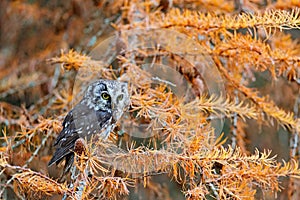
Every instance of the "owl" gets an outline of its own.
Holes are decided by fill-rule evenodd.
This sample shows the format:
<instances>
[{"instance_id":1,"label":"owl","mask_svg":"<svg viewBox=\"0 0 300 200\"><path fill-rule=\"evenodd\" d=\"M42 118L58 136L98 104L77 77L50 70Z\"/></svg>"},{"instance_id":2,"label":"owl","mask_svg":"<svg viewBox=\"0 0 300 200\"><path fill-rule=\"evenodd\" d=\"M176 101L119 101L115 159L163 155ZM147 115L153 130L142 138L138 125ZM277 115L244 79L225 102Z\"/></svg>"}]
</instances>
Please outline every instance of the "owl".
<instances>
[{"instance_id":1,"label":"owl","mask_svg":"<svg viewBox=\"0 0 300 200\"><path fill-rule=\"evenodd\" d=\"M64 159L65 159L64 173L67 173L70 169L74 161L74 152L73 152L76 140L82 138L90 140L92 135L96 135L103 139L107 139L111 131L113 130L116 123L120 118L125 110L130 104L129 98L128 87L127 83L111 80L99 80L89 85L82 99L66 116L62 124L63 128L53 145L56 146L56 151L53 156L48 165L49 167L55 163L58 164Z\"/></svg>"}]
</instances>

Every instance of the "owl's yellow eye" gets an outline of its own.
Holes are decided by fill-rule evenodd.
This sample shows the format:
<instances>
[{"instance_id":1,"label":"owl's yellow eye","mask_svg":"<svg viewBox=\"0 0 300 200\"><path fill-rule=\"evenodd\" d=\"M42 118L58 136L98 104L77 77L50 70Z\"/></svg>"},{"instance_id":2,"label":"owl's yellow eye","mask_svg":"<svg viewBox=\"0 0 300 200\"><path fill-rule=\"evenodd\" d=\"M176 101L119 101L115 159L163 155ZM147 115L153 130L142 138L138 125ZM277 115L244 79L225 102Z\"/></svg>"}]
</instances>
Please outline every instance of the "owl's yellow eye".
<instances>
[{"instance_id":1,"label":"owl's yellow eye","mask_svg":"<svg viewBox=\"0 0 300 200\"><path fill-rule=\"evenodd\" d=\"M121 101L123 98L123 94L122 94L118 96L118 100Z\"/></svg>"},{"instance_id":2,"label":"owl's yellow eye","mask_svg":"<svg viewBox=\"0 0 300 200\"><path fill-rule=\"evenodd\" d=\"M101 94L101 96L104 100L108 100L110 97L110 95L108 93L104 92Z\"/></svg>"}]
</instances>

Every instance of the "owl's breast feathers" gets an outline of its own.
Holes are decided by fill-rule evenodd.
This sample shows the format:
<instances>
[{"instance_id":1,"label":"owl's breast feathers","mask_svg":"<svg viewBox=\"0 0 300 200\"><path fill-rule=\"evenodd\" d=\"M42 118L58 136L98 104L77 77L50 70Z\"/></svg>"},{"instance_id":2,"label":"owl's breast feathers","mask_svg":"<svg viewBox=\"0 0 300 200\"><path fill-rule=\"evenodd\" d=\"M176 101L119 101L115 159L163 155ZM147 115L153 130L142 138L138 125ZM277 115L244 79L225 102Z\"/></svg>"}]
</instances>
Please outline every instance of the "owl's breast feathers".
<instances>
[{"instance_id":1,"label":"owl's breast feathers","mask_svg":"<svg viewBox=\"0 0 300 200\"><path fill-rule=\"evenodd\" d=\"M110 132L109 125L111 121L112 117L112 113L110 111L89 109L89 107L84 104L79 103L68 113L63 122L63 128L56 140L53 146L56 146L56 151L49 163L48 166L50 166L55 163L58 164L66 157L65 169L63 171L68 172L74 160L74 146L77 139L82 138L89 140L92 135L100 133L100 137L106 138Z\"/></svg>"}]
</instances>

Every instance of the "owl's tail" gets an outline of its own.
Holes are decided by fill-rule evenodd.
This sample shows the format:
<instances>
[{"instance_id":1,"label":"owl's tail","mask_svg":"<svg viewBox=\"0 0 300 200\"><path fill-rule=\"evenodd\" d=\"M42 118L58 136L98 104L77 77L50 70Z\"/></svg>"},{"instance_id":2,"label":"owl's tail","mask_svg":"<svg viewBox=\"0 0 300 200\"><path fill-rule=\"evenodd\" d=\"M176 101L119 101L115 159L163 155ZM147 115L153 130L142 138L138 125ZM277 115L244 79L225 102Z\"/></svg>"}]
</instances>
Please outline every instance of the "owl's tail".
<instances>
[{"instance_id":1,"label":"owl's tail","mask_svg":"<svg viewBox=\"0 0 300 200\"><path fill-rule=\"evenodd\" d=\"M73 147L74 149L74 143L72 146L62 147L58 147L56 151L51 159L48 164L48 167L52 166L55 163L57 165L61 162L62 162L65 157L64 174L65 174L69 171L74 161L74 152L72 152Z\"/></svg>"}]
</instances>

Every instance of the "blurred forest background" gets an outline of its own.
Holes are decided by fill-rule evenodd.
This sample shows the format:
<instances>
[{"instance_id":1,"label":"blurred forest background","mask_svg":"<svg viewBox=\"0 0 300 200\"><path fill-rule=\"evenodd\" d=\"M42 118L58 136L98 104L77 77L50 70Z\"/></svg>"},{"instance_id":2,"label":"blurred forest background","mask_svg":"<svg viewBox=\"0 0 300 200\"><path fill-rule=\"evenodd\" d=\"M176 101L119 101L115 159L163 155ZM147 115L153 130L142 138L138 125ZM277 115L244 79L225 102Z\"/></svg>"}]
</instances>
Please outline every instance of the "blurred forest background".
<instances>
[{"instance_id":1,"label":"blurred forest background","mask_svg":"<svg viewBox=\"0 0 300 200\"><path fill-rule=\"evenodd\" d=\"M49 174L60 174L57 168L50 172L47 165L54 151L52 145L61 128L61 124L66 113L72 108L73 86L77 70L84 65L94 66L91 59L86 57L97 43L107 37L126 30L143 29L157 29L161 28L179 31L199 43L211 57L224 79L227 94L222 97L203 100L198 93L198 107L204 114L195 118L208 126L197 128L199 140L178 132L176 125L166 131L163 140L167 143L177 145L181 134L188 139L180 144L184 150L173 162L167 160L155 174L128 175L113 173L98 179L102 193L107 196L94 197L83 195L83 199L103 198L120 199L197 199L205 198L214 199L299 199L300 173L298 164L300 151L298 137L300 126L300 43L300 2L296 0L246 0L242 1L216 0L117 0L113 1L99 0L18 0L14 1L0 0L0 7L0 154L0 193L2 199L61 199L63 194L68 194L71 199L76 196L66 183L58 183L57 176L51 181ZM208 134L210 128L206 113L221 112L226 118L222 138L214 137ZM119 66L124 76L132 77L134 67L128 64L127 60L131 54L126 52L120 54ZM185 63L175 58L180 71L195 88L198 77L182 69ZM140 62L143 56L152 58L164 54L158 49L155 53L143 52L134 58ZM132 103L141 110L142 96L134 93ZM136 153L160 153L159 149L136 149ZM104 78L114 78L107 71ZM139 82L133 82L134 87L139 88ZM89 194L92 190L85 189L85 194ZM114 141L119 141L119 136L115 135ZM144 92L149 90L141 86ZM281 164L283 160L290 164ZM272 150L269 156L267 150ZM230 149L240 148L235 151Z\"/></svg>"}]
</instances>

